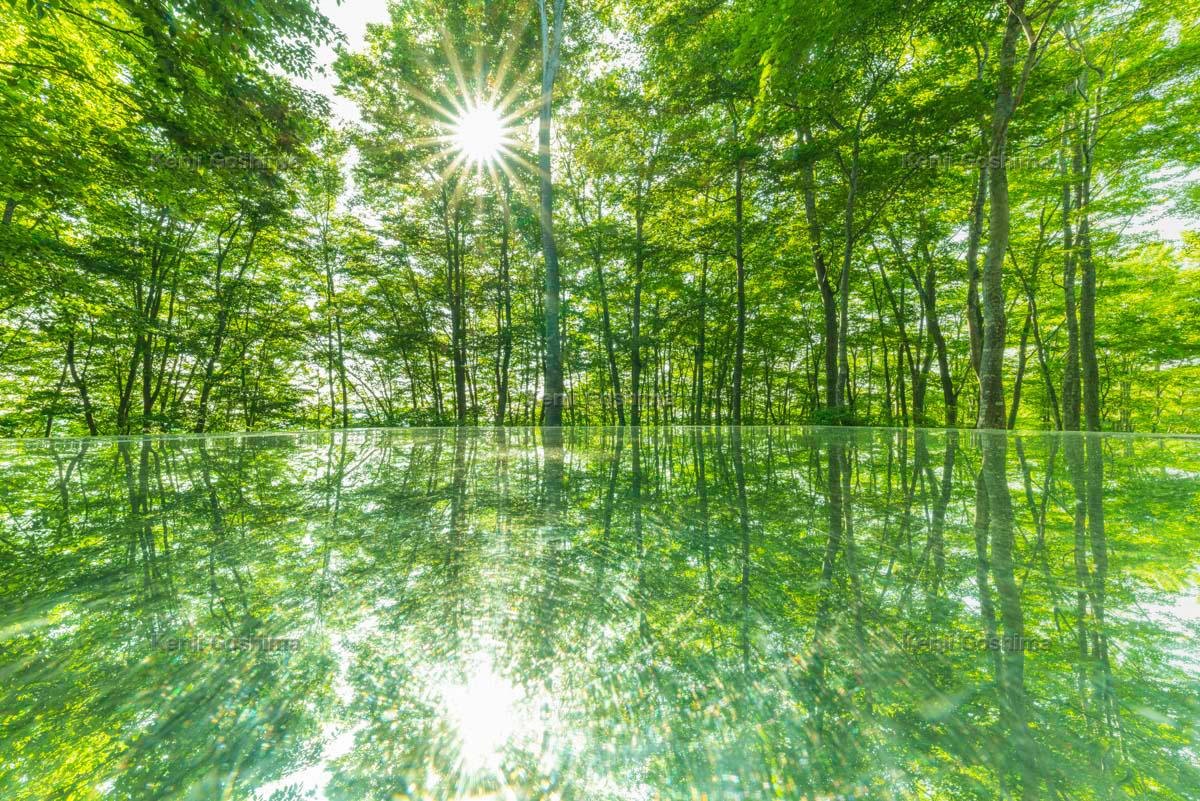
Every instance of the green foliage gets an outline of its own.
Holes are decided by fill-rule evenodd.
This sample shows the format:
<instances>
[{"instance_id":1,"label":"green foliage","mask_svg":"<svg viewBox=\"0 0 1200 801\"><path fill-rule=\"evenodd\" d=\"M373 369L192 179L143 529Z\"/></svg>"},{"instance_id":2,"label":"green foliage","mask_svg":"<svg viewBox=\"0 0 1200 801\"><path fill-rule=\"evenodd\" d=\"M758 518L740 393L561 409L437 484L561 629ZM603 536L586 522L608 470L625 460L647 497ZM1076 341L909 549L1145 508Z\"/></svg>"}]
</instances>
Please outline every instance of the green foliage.
<instances>
[{"instance_id":1,"label":"green foliage","mask_svg":"<svg viewBox=\"0 0 1200 801\"><path fill-rule=\"evenodd\" d=\"M23 1L0 4L0 122L0 434L8 436L375 425L536 424L542 417L545 300L534 125L541 58L536 4L402 1L368 31L363 49L337 51L338 92L356 105L361 121L336 131L325 99L295 87L335 32L309 0L144 3L137 0ZM552 138L567 424L638 422L719 423L786 424L972 425L977 415L976 271L990 238L987 198L976 204L987 155L1007 3L751 0L722 3L629 1L592 9L568 3L562 66L554 94ZM1198 6L1190 2L1088 0L1027 9L1042 31L1006 144L1011 227L1003 278L1007 314L1006 401L1013 428L1053 428L1068 418L1074 363L1095 361L1100 426L1115 430L1196 431L1200 309L1195 253ZM468 163L453 145L456 119L479 101L501 108L506 150L491 164Z\"/></svg>"}]
</instances>

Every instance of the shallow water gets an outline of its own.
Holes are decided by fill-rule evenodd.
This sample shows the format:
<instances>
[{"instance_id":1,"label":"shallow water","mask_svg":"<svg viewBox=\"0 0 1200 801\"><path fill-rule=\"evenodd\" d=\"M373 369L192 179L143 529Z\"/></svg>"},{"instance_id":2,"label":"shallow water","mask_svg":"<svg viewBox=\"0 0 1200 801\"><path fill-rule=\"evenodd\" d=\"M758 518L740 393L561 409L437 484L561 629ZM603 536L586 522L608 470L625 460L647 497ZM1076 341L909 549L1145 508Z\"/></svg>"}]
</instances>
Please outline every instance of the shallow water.
<instances>
[{"instance_id":1,"label":"shallow water","mask_svg":"<svg viewBox=\"0 0 1200 801\"><path fill-rule=\"evenodd\" d=\"M1200 440L754 427L749 429L567 430L560 441L531 430L399 430L310 435L0 443L0 799L390 799L394 798L795 799L1200 798L1200 607Z\"/></svg>"}]
</instances>

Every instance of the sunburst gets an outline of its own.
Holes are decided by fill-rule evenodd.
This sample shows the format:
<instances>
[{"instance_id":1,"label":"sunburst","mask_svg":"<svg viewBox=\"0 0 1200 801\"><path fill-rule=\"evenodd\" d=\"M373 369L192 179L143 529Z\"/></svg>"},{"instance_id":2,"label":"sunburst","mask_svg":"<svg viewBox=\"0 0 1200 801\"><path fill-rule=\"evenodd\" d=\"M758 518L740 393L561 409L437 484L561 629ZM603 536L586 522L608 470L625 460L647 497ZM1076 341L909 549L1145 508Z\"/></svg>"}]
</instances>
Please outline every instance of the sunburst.
<instances>
[{"instance_id":1,"label":"sunburst","mask_svg":"<svg viewBox=\"0 0 1200 801\"><path fill-rule=\"evenodd\" d=\"M511 137L512 131L506 127L498 109L485 102L473 102L467 106L466 110L454 120L451 133L454 146L462 154L466 156L468 161L476 165L489 165L494 163L502 156L502 150L514 143Z\"/></svg>"},{"instance_id":2,"label":"sunburst","mask_svg":"<svg viewBox=\"0 0 1200 801\"><path fill-rule=\"evenodd\" d=\"M451 72L447 79L427 88L405 85L405 92L428 109L434 134L410 144L429 149L423 163L442 181L458 178L475 180L454 180L454 201L458 201L465 192L489 182L499 193L512 189L524 197L530 193L527 181L518 179L517 168L536 173L537 168L523 153L533 153L537 145L525 140L521 133L536 111L539 100L528 96L536 64L529 64L525 75L511 69L522 31L515 27L509 31L504 54L490 71L484 69L482 48L476 48L474 65L469 79L458 56L458 51L449 32L443 30L440 43Z\"/></svg>"}]
</instances>

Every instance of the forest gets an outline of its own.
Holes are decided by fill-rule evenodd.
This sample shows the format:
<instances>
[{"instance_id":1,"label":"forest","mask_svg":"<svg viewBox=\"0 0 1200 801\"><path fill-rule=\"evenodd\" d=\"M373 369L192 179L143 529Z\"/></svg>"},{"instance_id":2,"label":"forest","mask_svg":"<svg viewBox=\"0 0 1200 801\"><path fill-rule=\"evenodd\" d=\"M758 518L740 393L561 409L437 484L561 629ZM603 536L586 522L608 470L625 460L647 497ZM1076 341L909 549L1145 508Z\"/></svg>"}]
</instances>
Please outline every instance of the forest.
<instances>
[{"instance_id":1,"label":"forest","mask_svg":"<svg viewBox=\"0 0 1200 801\"><path fill-rule=\"evenodd\" d=\"M29 437L430 425L858 425L1176 432L1200 429L1200 182L1200 5L1193 0L637 0L395 0L355 48L311 0L4 0L0 19L0 436ZM301 84L321 69L356 119L338 119L329 97Z\"/></svg>"}]
</instances>

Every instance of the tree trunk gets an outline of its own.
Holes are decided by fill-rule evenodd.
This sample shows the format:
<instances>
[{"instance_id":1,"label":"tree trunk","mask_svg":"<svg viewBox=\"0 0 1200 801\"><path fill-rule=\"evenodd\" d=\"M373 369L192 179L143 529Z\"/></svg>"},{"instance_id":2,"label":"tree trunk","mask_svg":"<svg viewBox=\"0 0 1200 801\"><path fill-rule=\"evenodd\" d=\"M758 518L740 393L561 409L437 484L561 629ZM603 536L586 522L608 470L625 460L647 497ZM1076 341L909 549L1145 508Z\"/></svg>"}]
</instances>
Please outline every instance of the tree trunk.
<instances>
[{"instance_id":1,"label":"tree trunk","mask_svg":"<svg viewBox=\"0 0 1200 801\"><path fill-rule=\"evenodd\" d=\"M842 267L839 282L839 300L838 363L835 402L834 406L839 409L839 422L845 422L848 393L849 376L848 347L848 326L849 282L854 243L854 215L858 181L859 151L859 130L856 128L844 214L844 240Z\"/></svg>"},{"instance_id":2,"label":"tree trunk","mask_svg":"<svg viewBox=\"0 0 1200 801\"><path fill-rule=\"evenodd\" d=\"M1003 377L1006 325L1003 279L1003 267L1009 243L1010 213L1006 158L1008 127L1015 108L1014 79L1017 41L1022 32L1019 15L1023 13L1024 0L1012 0L1000 53L997 92L992 118L989 181L990 208L989 223L989 238L981 277L983 330L979 380L980 386L979 427L986 429L1004 429L1006 423Z\"/></svg>"},{"instance_id":3,"label":"tree trunk","mask_svg":"<svg viewBox=\"0 0 1200 801\"><path fill-rule=\"evenodd\" d=\"M931 345L936 351L940 382L945 410L946 427L955 427L957 423L957 394L950 371L947 347L937 314L936 292L937 288L936 262L925 245L925 258L927 263L923 283L909 259L905 258L899 238L891 233L893 244L898 256L901 260L922 303L929 339L926 346L928 359L928 349Z\"/></svg>"},{"instance_id":4,"label":"tree trunk","mask_svg":"<svg viewBox=\"0 0 1200 801\"><path fill-rule=\"evenodd\" d=\"M499 294L500 312L497 322L500 327L501 341L497 372L497 408L495 422L497 426L504 425L508 406L510 365L513 345L511 282L509 253L511 218L511 187L505 178L503 204L503 223L500 254Z\"/></svg>"},{"instance_id":5,"label":"tree trunk","mask_svg":"<svg viewBox=\"0 0 1200 801\"><path fill-rule=\"evenodd\" d=\"M743 243L744 205L743 189L744 161L739 153L736 166L735 179L735 246L736 280L736 328L735 353L732 383L733 396L732 401L733 424L740 426L742 422L742 383L743 379L746 319L745 282L745 269ZM735 144L740 146L737 137L735 132Z\"/></svg>"},{"instance_id":6,"label":"tree trunk","mask_svg":"<svg viewBox=\"0 0 1200 801\"><path fill-rule=\"evenodd\" d=\"M73 384L79 393L84 413L85 422L91 436L98 436L98 430L87 386L77 370L75 355L75 337L73 331L69 336L66 349L66 360Z\"/></svg>"},{"instance_id":7,"label":"tree trunk","mask_svg":"<svg viewBox=\"0 0 1200 801\"><path fill-rule=\"evenodd\" d=\"M232 289L222 289L220 281L220 271L221 265L219 261L217 275L216 300L218 304L217 323L211 350L205 365L205 370L201 386L197 422L193 433L204 433L207 424L208 406L211 392L214 387L216 375L216 366L220 358L227 331L232 302ZM241 281L248 266L259 231L256 226L251 232L246 248L245 256L234 281L234 287ZM149 345L144 350L145 358L149 359ZM149 362L147 361L147 374L149 369Z\"/></svg>"},{"instance_id":8,"label":"tree trunk","mask_svg":"<svg viewBox=\"0 0 1200 801\"><path fill-rule=\"evenodd\" d=\"M982 237L983 219L987 197L988 171L985 163L980 166L977 189L974 196L968 232L967 255L968 277L967 316L970 349L970 359L972 367L978 378L981 367L983 332L983 318L980 304L979 291L980 273L978 263L978 252ZM987 151L985 136L984 152Z\"/></svg>"},{"instance_id":9,"label":"tree trunk","mask_svg":"<svg viewBox=\"0 0 1200 801\"><path fill-rule=\"evenodd\" d=\"M593 271L601 307L601 322L603 342L607 361L608 377L613 395L618 424L623 427L626 423L625 408L625 399L621 389L620 373L617 365L615 340L613 335L608 294L603 262L604 258L602 249L594 237L589 237L588 242L593 264ZM580 221L587 227L587 217L582 203L577 196L571 195ZM602 207L598 198L596 222L602 217Z\"/></svg>"},{"instance_id":10,"label":"tree trunk","mask_svg":"<svg viewBox=\"0 0 1200 801\"><path fill-rule=\"evenodd\" d=\"M1082 269L1082 280L1079 310L1079 340L1082 374L1082 400L1085 428L1089 431L1101 431L1099 373L1095 334L1095 320L1097 285L1095 263L1092 252L1090 236L1089 211L1091 171L1090 154L1086 145L1080 145L1083 152L1083 172L1080 183L1079 221L1078 240L1080 265Z\"/></svg>"},{"instance_id":11,"label":"tree trunk","mask_svg":"<svg viewBox=\"0 0 1200 801\"><path fill-rule=\"evenodd\" d=\"M979 155L980 161L976 189L973 198L969 224L966 256L968 271L967 317L970 349L970 361L977 378L980 374L982 354L983 332L983 319L979 295L980 273L978 263L979 248L982 239L983 221L987 199L989 182L988 165L991 148L988 137L988 128L985 116L981 113L978 120L980 147ZM976 50L976 80L981 92L985 91L986 53Z\"/></svg>"},{"instance_id":12,"label":"tree trunk","mask_svg":"<svg viewBox=\"0 0 1200 801\"><path fill-rule=\"evenodd\" d=\"M450 349L454 383L455 419L457 425L465 425L468 402L466 367L466 291L465 280L462 206L454 198L448 187L442 186L442 200L444 255L446 267L446 295L450 313Z\"/></svg>"},{"instance_id":13,"label":"tree trunk","mask_svg":"<svg viewBox=\"0 0 1200 801\"><path fill-rule=\"evenodd\" d=\"M1020 339L1017 370L1014 382L1012 406L1008 414L1007 429L1014 430L1021 400L1022 386L1027 364L1027 348L1032 320L1031 310L1026 316Z\"/></svg>"},{"instance_id":14,"label":"tree trunk","mask_svg":"<svg viewBox=\"0 0 1200 801\"><path fill-rule=\"evenodd\" d=\"M554 0L552 32L545 0L538 0L540 18L542 53L542 76L538 138L538 163L540 182L540 197L539 212L545 272L544 330L546 339L546 353L544 365L543 417L545 426L556 427L562 425L563 387L563 376L559 327L560 291L559 262L553 227L553 190L550 147L552 112L552 92L558 66L562 32L564 0Z\"/></svg>"},{"instance_id":15,"label":"tree trunk","mask_svg":"<svg viewBox=\"0 0 1200 801\"><path fill-rule=\"evenodd\" d=\"M1079 353L1079 327L1076 290L1076 267L1071 219L1072 197L1070 180L1065 156L1060 156L1060 166L1062 174L1062 207L1064 254L1064 276L1063 281L1065 308L1065 320L1068 336L1068 344L1064 362L1062 401L1063 409L1062 420L1064 431L1078 431L1080 427L1080 376ZM1067 139L1064 131L1064 144Z\"/></svg>"},{"instance_id":16,"label":"tree trunk","mask_svg":"<svg viewBox=\"0 0 1200 801\"><path fill-rule=\"evenodd\" d=\"M1030 321L1030 328L1034 340L1035 348L1047 393L1047 400L1054 418L1056 430L1063 430L1063 421L1060 413L1057 393L1051 376L1046 348L1041 338L1036 295L1032 282L1027 280L1022 276L1027 295Z\"/></svg>"},{"instance_id":17,"label":"tree trunk","mask_svg":"<svg viewBox=\"0 0 1200 801\"><path fill-rule=\"evenodd\" d=\"M693 424L699 424L703 418L705 352L706 344L706 313L707 297L708 253L702 255L702 268L700 284L700 300L698 312L698 329L695 368L695 395L693 419Z\"/></svg>"},{"instance_id":18,"label":"tree trunk","mask_svg":"<svg viewBox=\"0 0 1200 801\"><path fill-rule=\"evenodd\" d=\"M814 268L822 303L825 388L825 406L830 409L836 406L838 334L838 322L835 295L829 279L828 269L821 244L820 229L815 198L815 173L813 161L809 159L804 162L803 169L805 214L810 242L813 252ZM811 132L806 128L801 131L801 141L810 145L812 140Z\"/></svg>"},{"instance_id":19,"label":"tree trunk","mask_svg":"<svg viewBox=\"0 0 1200 801\"><path fill-rule=\"evenodd\" d=\"M643 367L641 352L641 317L642 273L644 264L643 237L643 223L642 198L639 190L635 214L634 293L632 315L631 372L631 422L634 427L641 425L642 398L641 393L641 375Z\"/></svg>"}]
</instances>

